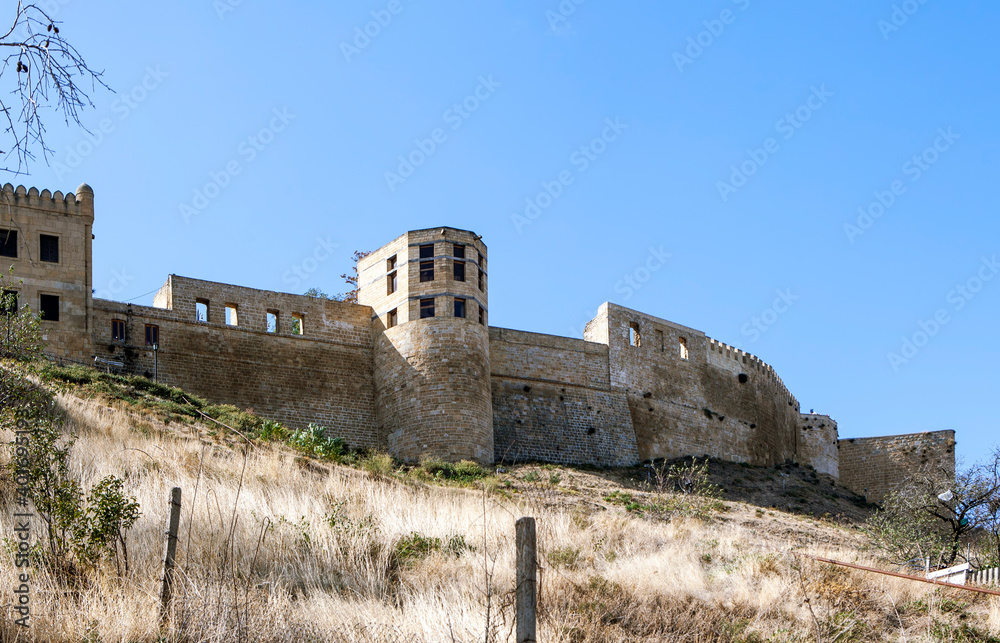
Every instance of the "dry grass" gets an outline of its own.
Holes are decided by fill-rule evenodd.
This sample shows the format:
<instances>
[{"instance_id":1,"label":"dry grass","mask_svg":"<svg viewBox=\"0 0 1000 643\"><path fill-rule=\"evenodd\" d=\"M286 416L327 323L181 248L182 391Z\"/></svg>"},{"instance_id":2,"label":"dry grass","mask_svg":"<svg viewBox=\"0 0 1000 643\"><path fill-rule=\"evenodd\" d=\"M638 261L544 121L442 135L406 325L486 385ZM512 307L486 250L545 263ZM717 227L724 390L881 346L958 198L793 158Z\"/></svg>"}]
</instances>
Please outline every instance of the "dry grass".
<instances>
[{"instance_id":1,"label":"dry grass","mask_svg":"<svg viewBox=\"0 0 1000 643\"><path fill-rule=\"evenodd\" d=\"M529 513L537 518L541 559L540 639L547 642L622 641L874 641L986 640L1000 634L1000 605L996 600L796 559L793 550L869 564L856 553L860 536L843 526L736 503L712 520L645 520L560 485L539 485L508 497L467 490L426 486L344 467L304 466L294 453L255 447L246 455L203 439L201 432L164 426L151 418L65 395L60 399L79 438L73 453L73 470L88 486L109 473L125 478L143 513L128 539L133 572L126 579L104 574L85 592L68 595L35 569L31 641L485 641L488 615L491 640L511 641L515 518ZM172 620L162 633L157 624L157 607L168 493L176 485L184 491L178 558L182 575ZM10 556L0 558L0 589L10 598L16 576ZM0 625L0 638L11 641L17 632L8 611ZM2 512L0 532L12 534L9 510Z\"/></svg>"}]
</instances>

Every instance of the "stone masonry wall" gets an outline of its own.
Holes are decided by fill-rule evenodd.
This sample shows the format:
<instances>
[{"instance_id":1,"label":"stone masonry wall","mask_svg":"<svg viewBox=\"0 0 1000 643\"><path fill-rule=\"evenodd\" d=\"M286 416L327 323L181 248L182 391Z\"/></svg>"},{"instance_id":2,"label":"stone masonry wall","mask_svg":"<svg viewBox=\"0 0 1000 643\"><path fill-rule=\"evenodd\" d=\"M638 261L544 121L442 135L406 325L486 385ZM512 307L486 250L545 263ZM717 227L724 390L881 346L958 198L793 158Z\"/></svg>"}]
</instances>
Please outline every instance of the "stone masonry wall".
<instances>
[{"instance_id":1,"label":"stone masonry wall","mask_svg":"<svg viewBox=\"0 0 1000 643\"><path fill-rule=\"evenodd\" d=\"M492 368L493 423L495 440L495 459L499 462L535 460L571 464L589 464L601 466L628 466L638 462L638 451L625 393L610 388L606 345L567 338L496 328L490 328L490 356Z\"/></svg>"},{"instance_id":2,"label":"stone masonry wall","mask_svg":"<svg viewBox=\"0 0 1000 643\"><path fill-rule=\"evenodd\" d=\"M161 292L171 294L173 299L159 298L156 303L172 305L168 308L137 306L97 299L94 306L93 347L98 357L125 363L131 372L153 375L154 367L153 350L144 344L146 324L158 326L159 344L155 368L159 380L219 403L229 403L300 429L311 422L328 427L331 435L343 437L351 447L377 447L372 367L371 308L362 306L173 277ZM194 316L194 300L206 297L210 302L210 321L201 323ZM304 335L294 335L284 314L294 312L304 314ZM238 326L225 325L221 308L227 302L238 306ZM281 321L277 332L267 332L264 315L267 309L278 310ZM111 321L126 321L125 341L112 339Z\"/></svg>"},{"instance_id":3,"label":"stone masonry wall","mask_svg":"<svg viewBox=\"0 0 1000 643\"><path fill-rule=\"evenodd\" d=\"M841 484L859 494L867 494L869 501L874 502L882 500L895 486L906 483L913 474L925 469L942 472L942 485L955 481L955 432L951 430L940 431L893 436L843 439L839 441L839 471Z\"/></svg>"},{"instance_id":4,"label":"stone masonry wall","mask_svg":"<svg viewBox=\"0 0 1000 643\"><path fill-rule=\"evenodd\" d=\"M814 414L800 414L798 450L797 461L804 465L812 465L817 472L829 474L835 478L839 478L839 451L837 423L828 415Z\"/></svg>"},{"instance_id":5,"label":"stone masonry wall","mask_svg":"<svg viewBox=\"0 0 1000 643\"><path fill-rule=\"evenodd\" d=\"M84 184L73 194L52 193L22 186L15 187L8 183L0 191L0 236L5 240L9 230L16 234L16 257L0 256L0 268L4 275L3 289L17 292L18 308L28 307L35 315L40 311L40 295L58 296L59 320L42 320L41 325L43 339L47 342L46 353L76 359L90 354L89 327L92 274L91 240L94 215L93 191ZM40 261L40 235L55 236L58 240L58 262ZM13 280L7 272L12 266L14 270Z\"/></svg>"}]
</instances>

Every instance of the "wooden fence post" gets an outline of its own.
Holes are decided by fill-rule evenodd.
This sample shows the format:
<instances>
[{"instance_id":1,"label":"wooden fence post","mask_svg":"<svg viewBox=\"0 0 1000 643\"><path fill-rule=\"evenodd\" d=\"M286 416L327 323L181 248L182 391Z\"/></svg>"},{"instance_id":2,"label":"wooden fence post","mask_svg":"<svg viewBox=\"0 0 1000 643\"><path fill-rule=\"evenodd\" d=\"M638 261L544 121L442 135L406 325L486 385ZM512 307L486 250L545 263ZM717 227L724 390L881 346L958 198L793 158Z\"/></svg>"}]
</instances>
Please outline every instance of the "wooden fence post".
<instances>
[{"instance_id":1,"label":"wooden fence post","mask_svg":"<svg viewBox=\"0 0 1000 643\"><path fill-rule=\"evenodd\" d=\"M173 487L169 503L169 516L166 537L161 594L160 616L161 622L165 622L168 616L173 586L175 561L181 505L181 488Z\"/></svg>"},{"instance_id":2,"label":"wooden fence post","mask_svg":"<svg viewBox=\"0 0 1000 643\"><path fill-rule=\"evenodd\" d=\"M536 643L536 610L537 602L536 569L536 534L534 517L522 517L516 521L516 546L517 550L516 569L516 643Z\"/></svg>"}]
</instances>

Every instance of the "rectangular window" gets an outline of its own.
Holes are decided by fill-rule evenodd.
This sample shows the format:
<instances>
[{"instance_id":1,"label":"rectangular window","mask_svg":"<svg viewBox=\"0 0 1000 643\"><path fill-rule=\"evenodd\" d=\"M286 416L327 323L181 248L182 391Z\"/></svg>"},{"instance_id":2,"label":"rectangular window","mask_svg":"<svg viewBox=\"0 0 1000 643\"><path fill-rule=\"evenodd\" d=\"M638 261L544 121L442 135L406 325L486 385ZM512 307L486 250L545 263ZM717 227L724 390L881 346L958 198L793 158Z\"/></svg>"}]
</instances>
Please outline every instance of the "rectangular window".
<instances>
[{"instance_id":1,"label":"rectangular window","mask_svg":"<svg viewBox=\"0 0 1000 643\"><path fill-rule=\"evenodd\" d=\"M387 275L387 294L390 295L396 292L398 285L398 274L395 270Z\"/></svg>"},{"instance_id":2,"label":"rectangular window","mask_svg":"<svg viewBox=\"0 0 1000 643\"><path fill-rule=\"evenodd\" d=\"M459 318L466 318L466 300L461 298L455 298L454 303L454 317Z\"/></svg>"},{"instance_id":3,"label":"rectangular window","mask_svg":"<svg viewBox=\"0 0 1000 643\"><path fill-rule=\"evenodd\" d=\"M208 322L209 318L209 301L204 299L196 299L196 321L203 322Z\"/></svg>"},{"instance_id":4,"label":"rectangular window","mask_svg":"<svg viewBox=\"0 0 1000 643\"><path fill-rule=\"evenodd\" d=\"M459 261L454 261L454 280L456 281L465 282L465 262Z\"/></svg>"},{"instance_id":5,"label":"rectangular window","mask_svg":"<svg viewBox=\"0 0 1000 643\"><path fill-rule=\"evenodd\" d=\"M41 315L41 319L45 321L56 322L60 321L60 307L59 296L53 295L39 294L39 307Z\"/></svg>"},{"instance_id":6,"label":"rectangular window","mask_svg":"<svg viewBox=\"0 0 1000 643\"><path fill-rule=\"evenodd\" d=\"M40 234L40 260L44 262L59 263L59 239L57 236Z\"/></svg>"},{"instance_id":7,"label":"rectangular window","mask_svg":"<svg viewBox=\"0 0 1000 643\"><path fill-rule=\"evenodd\" d=\"M434 244L427 244L419 246L419 258L434 258Z\"/></svg>"},{"instance_id":8,"label":"rectangular window","mask_svg":"<svg viewBox=\"0 0 1000 643\"><path fill-rule=\"evenodd\" d=\"M389 272L396 270L397 266L397 255L394 255L387 259L387 264L386 271Z\"/></svg>"},{"instance_id":9,"label":"rectangular window","mask_svg":"<svg viewBox=\"0 0 1000 643\"><path fill-rule=\"evenodd\" d=\"M118 341L125 341L125 322L122 320L112 320L111 323L112 335L112 339Z\"/></svg>"},{"instance_id":10,"label":"rectangular window","mask_svg":"<svg viewBox=\"0 0 1000 643\"><path fill-rule=\"evenodd\" d=\"M689 352L686 338L680 336L679 341L679 352L681 360L689 360Z\"/></svg>"},{"instance_id":11,"label":"rectangular window","mask_svg":"<svg viewBox=\"0 0 1000 643\"><path fill-rule=\"evenodd\" d=\"M478 272L478 286L479 290L485 292L485 273L481 268Z\"/></svg>"},{"instance_id":12,"label":"rectangular window","mask_svg":"<svg viewBox=\"0 0 1000 643\"><path fill-rule=\"evenodd\" d=\"M420 299L420 319L435 317L435 302L434 298Z\"/></svg>"},{"instance_id":13,"label":"rectangular window","mask_svg":"<svg viewBox=\"0 0 1000 643\"><path fill-rule=\"evenodd\" d=\"M225 316L226 324L232 326L238 326L238 308L236 304L226 304L225 309Z\"/></svg>"},{"instance_id":14,"label":"rectangular window","mask_svg":"<svg viewBox=\"0 0 1000 643\"><path fill-rule=\"evenodd\" d=\"M485 258L483 254L482 253L478 253L478 264L481 268L485 268Z\"/></svg>"},{"instance_id":15,"label":"rectangular window","mask_svg":"<svg viewBox=\"0 0 1000 643\"><path fill-rule=\"evenodd\" d=\"M266 331L269 333L278 333L278 322L279 312L276 310L266 310Z\"/></svg>"},{"instance_id":16,"label":"rectangular window","mask_svg":"<svg viewBox=\"0 0 1000 643\"><path fill-rule=\"evenodd\" d=\"M485 325L486 321L485 320L485 309L480 304L479 309L479 322L481 325Z\"/></svg>"},{"instance_id":17,"label":"rectangular window","mask_svg":"<svg viewBox=\"0 0 1000 643\"><path fill-rule=\"evenodd\" d=\"M292 335L304 335L304 315L297 313L292 313Z\"/></svg>"},{"instance_id":18,"label":"rectangular window","mask_svg":"<svg viewBox=\"0 0 1000 643\"><path fill-rule=\"evenodd\" d=\"M465 246L461 244L453 244L453 257L458 258L465 259Z\"/></svg>"},{"instance_id":19,"label":"rectangular window","mask_svg":"<svg viewBox=\"0 0 1000 643\"><path fill-rule=\"evenodd\" d=\"M158 333L159 329L158 325L149 324L145 324L145 342L146 346L156 346L158 349L159 340Z\"/></svg>"},{"instance_id":20,"label":"rectangular window","mask_svg":"<svg viewBox=\"0 0 1000 643\"><path fill-rule=\"evenodd\" d=\"M637 347L641 347L641 339L639 323L637 322L629 322L629 342L630 346Z\"/></svg>"},{"instance_id":21,"label":"rectangular window","mask_svg":"<svg viewBox=\"0 0 1000 643\"><path fill-rule=\"evenodd\" d=\"M434 281L434 262L433 261L424 261L420 262L420 282L427 282Z\"/></svg>"},{"instance_id":22,"label":"rectangular window","mask_svg":"<svg viewBox=\"0 0 1000 643\"><path fill-rule=\"evenodd\" d=\"M0 299L0 312L6 316L16 315L18 310L18 291L4 290Z\"/></svg>"},{"instance_id":23,"label":"rectangular window","mask_svg":"<svg viewBox=\"0 0 1000 643\"><path fill-rule=\"evenodd\" d=\"M395 327L398 323L398 314L397 309L393 309L387 314L386 327L391 328Z\"/></svg>"},{"instance_id":24,"label":"rectangular window","mask_svg":"<svg viewBox=\"0 0 1000 643\"><path fill-rule=\"evenodd\" d=\"M17 258L17 230L0 230L0 256L12 258Z\"/></svg>"}]
</instances>

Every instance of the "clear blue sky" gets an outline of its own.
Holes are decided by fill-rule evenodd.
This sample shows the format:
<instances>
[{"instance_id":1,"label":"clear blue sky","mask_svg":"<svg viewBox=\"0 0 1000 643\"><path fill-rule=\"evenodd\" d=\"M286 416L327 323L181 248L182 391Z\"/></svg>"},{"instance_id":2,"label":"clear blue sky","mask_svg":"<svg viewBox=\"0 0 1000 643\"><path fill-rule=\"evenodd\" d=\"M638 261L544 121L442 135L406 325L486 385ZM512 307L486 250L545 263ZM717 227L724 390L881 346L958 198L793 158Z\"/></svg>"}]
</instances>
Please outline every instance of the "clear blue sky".
<instances>
[{"instance_id":1,"label":"clear blue sky","mask_svg":"<svg viewBox=\"0 0 1000 643\"><path fill-rule=\"evenodd\" d=\"M999 442L996 407L1000 347L994 335L1000 310L996 178L1000 163L1000 102L996 68L1000 7L984 2L858 0L824 3L707 2L434 2L270 3L248 0L121 4L49 0L68 37L117 92L94 91L95 108L83 116L92 131L107 130L97 144L53 121L49 131L52 165L37 162L20 182L66 192L87 181L96 191L95 287L101 296L147 303L169 273L296 293L312 286L339 293L352 250L376 248L407 229L444 225L476 230L490 247L492 325L580 337L582 326L606 299L687 325L753 353L774 366L804 407L835 416L844 438L955 428L960 456L972 462ZM412 156L417 166L400 168L400 157ZM859 207L879 215L859 221Z\"/></svg>"}]
</instances>

